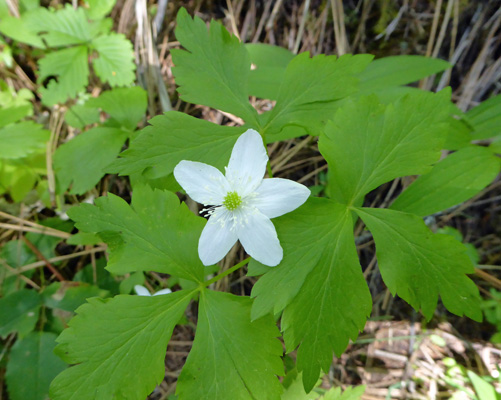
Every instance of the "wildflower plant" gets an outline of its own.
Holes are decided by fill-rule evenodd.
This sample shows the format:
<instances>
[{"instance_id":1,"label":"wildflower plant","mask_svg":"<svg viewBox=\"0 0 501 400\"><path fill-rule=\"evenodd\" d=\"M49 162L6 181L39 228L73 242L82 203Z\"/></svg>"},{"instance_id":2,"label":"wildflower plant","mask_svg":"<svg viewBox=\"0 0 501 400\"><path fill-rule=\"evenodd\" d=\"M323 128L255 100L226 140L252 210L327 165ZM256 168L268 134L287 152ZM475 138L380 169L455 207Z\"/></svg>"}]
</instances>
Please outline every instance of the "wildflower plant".
<instances>
[{"instance_id":1,"label":"wildflower plant","mask_svg":"<svg viewBox=\"0 0 501 400\"><path fill-rule=\"evenodd\" d=\"M206 23L181 9L177 18L176 36L184 49L172 50L178 94L185 101L215 108L242 118L244 126L222 126L175 111L154 117L105 171L130 176L134 186L130 204L113 194L97 198L94 204L82 204L67 211L81 233L95 235L109 246L107 270L117 275L153 271L174 276L180 284L173 292L152 296L143 288L136 288L138 295L120 295L110 299L89 298L58 339L57 354L73 367L64 370L52 382L50 394L52 400L117 399L144 399L164 377L165 351L174 328L182 319L191 301L199 303L194 343L178 379L176 393L180 399L280 399L283 388L278 377L284 375L282 336L286 354L297 350L297 366L306 392L313 389L322 371L328 372L334 354L341 355L364 327L372 307L371 296L360 265L355 244L354 225L360 218L374 237L381 276L391 293L399 296L430 320L440 299L449 312L479 321L482 316L478 289L468 276L475 270L463 244L448 235L432 233L421 217L455 206L482 190L499 173L498 149L470 144L472 139L486 135L485 110L465 116L451 104L449 88L435 94L401 86L450 67L444 61L414 57L392 57L374 61L372 55L314 56L304 53L295 56L282 49L261 45L244 45L217 22ZM306 135L318 138L318 148L328 165L327 197L315 197L299 183L264 175L268 159L265 144ZM367 193L390 181L410 175L420 175L389 208L363 207ZM249 297L215 291L212 284L248 264L248 275L259 277ZM221 260L238 239L250 257L213 277L210 265ZM175 193L180 185L191 198L208 208L208 219L191 211ZM277 101L271 110L260 114L248 100L251 95ZM119 148L128 135L113 126ZM60 152L60 160L71 157L71 146ZM62 99L77 87L56 92ZM441 160L442 150L456 151ZM161 188L151 183L162 178L164 183ZM95 65L98 76L107 69ZM121 107L133 109L125 99Z\"/></svg>"}]
</instances>

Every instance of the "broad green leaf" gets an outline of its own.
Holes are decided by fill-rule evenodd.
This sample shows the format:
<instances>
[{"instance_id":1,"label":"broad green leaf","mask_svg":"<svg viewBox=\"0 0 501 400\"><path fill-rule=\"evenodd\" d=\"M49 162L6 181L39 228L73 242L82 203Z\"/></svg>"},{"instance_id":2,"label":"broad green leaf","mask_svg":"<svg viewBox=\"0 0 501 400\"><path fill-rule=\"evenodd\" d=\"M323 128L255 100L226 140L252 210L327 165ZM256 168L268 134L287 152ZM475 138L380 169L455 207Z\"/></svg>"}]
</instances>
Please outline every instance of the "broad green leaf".
<instances>
[{"instance_id":1,"label":"broad green leaf","mask_svg":"<svg viewBox=\"0 0 501 400\"><path fill-rule=\"evenodd\" d=\"M470 146L471 142L473 138L471 134L472 130L468 124L462 119L457 119L450 116L449 120L449 132L447 136L446 140L444 144L444 148L448 150L458 150L465 147Z\"/></svg>"},{"instance_id":2,"label":"broad green leaf","mask_svg":"<svg viewBox=\"0 0 501 400\"><path fill-rule=\"evenodd\" d=\"M445 138L448 133L448 127L446 123L448 116L447 108L449 92L444 91L437 94L424 92L404 96L394 104L382 105L375 96L364 97L355 102L350 102L337 112L333 120L329 122L325 128L325 134L320 137L318 148L329 164L329 193L338 201L348 204L357 204L366 193L397 177L428 172L431 168L431 164L438 161Z\"/></svg>"},{"instance_id":3,"label":"broad green leaf","mask_svg":"<svg viewBox=\"0 0 501 400\"><path fill-rule=\"evenodd\" d=\"M86 126L96 123L100 121L100 114L99 109L88 106L85 104L76 104L68 109L65 114L65 122L72 127L82 129Z\"/></svg>"},{"instance_id":4,"label":"broad green leaf","mask_svg":"<svg viewBox=\"0 0 501 400\"><path fill-rule=\"evenodd\" d=\"M16 331L20 336L24 336L33 330L38 319L39 310L41 303L39 294L35 290L22 289L7 296L0 299L0 337L4 338L9 334Z\"/></svg>"},{"instance_id":5,"label":"broad green leaf","mask_svg":"<svg viewBox=\"0 0 501 400\"><path fill-rule=\"evenodd\" d=\"M19 1L20 9L21 13L22 13L33 10L39 7L40 7L40 0L21 0Z\"/></svg>"},{"instance_id":6,"label":"broad green leaf","mask_svg":"<svg viewBox=\"0 0 501 400\"><path fill-rule=\"evenodd\" d=\"M97 127L82 133L59 147L54 154L54 168L58 182L58 193L62 194L71 186L70 194L83 194L93 188L105 174L103 169L112 162L116 158L128 136L128 132L118 128Z\"/></svg>"},{"instance_id":7,"label":"broad green leaf","mask_svg":"<svg viewBox=\"0 0 501 400\"><path fill-rule=\"evenodd\" d=\"M99 97L89 99L85 105L88 107L93 107L100 108L110 116L110 120L106 121L108 125L111 122L119 127L132 131L136 129L138 123L144 118L147 107L147 94L145 90L138 86L124 88L116 88L102 93Z\"/></svg>"},{"instance_id":8,"label":"broad green leaf","mask_svg":"<svg viewBox=\"0 0 501 400\"><path fill-rule=\"evenodd\" d=\"M359 332L365 325L366 319L371 310L371 296L360 267L354 241L351 212L344 206L327 199L311 198L298 210L273 220L284 252L284 257L281 263L264 274L253 287L252 294L255 298L251 315L254 319L270 313L277 314L283 310L282 325L287 352L293 351L299 344L297 363L298 371L302 372L306 391L310 391L319 377L321 368L327 373L332 362L333 351L339 356L345 349L350 339L355 340Z\"/></svg>"},{"instance_id":9,"label":"broad green leaf","mask_svg":"<svg viewBox=\"0 0 501 400\"><path fill-rule=\"evenodd\" d=\"M24 338L17 340L10 352L6 375L7 388L9 393L9 399L14 400L44 400L48 399L49 386L51 381L62 371L67 367L65 363L58 358L53 352L56 344L56 334L49 332L33 332Z\"/></svg>"},{"instance_id":10,"label":"broad green leaf","mask_svg":"<svg viewBox=\"0 0 501 400\"><path fill-rule=\"evenodd\" d=\"M32 110L30 105L22 105L18 106L8 107L3 107L0 111L0 128L20 120L24 117L29 115Z\"/></svg>"},{"instance_id":11,"label":"broad green leaf","mask_svg":"<svg viewBox=\"0 0 501 400\"><path fill-rule=\"evenodd\" d=\"M295 377L285 389L281 397L281 400L316 400L319 398L319 394L313 390L309 393L305 392L302 380L302 374L298 374L296 370L287 373L287 375L284 379L284 387L286 379L291 379L291 374L295 375ZM317 383L317 385L322 382L320 379Z\"/></svg>"},{"instance_id":12,"label":"broad green leaf","mask_svg":"<svg viewBox=\"0 0 501 400\"><path fill-rule=\"evenodd\" d=\"M16 41L28 44L35 47L40 48L45 48L45 44L32 28L30 24L26 20L26 18L18 18L8 15L10 16L3 17L0 21L0 32Z\"/></svg>"},{"instance_id":13,"label":"broad green leaf","mask_svg":"<svg viewBox=\"0 0 501 400\"><path fill-rule=\"evenodd\" d=\"M131 206L127 204L124 200L112 194L96 199L95 205L82 204L69 210L68 214L76 223L76 227L83 232L99 233L104 242L108 243L110 250L110 256L107 269L111 272L123 274L134 271L156 271L174 275L191 280L201 282L204 276L204 268L198 256L198 241L205 223L204 219L193 214L184 203L180 205L179 199L174 193L154 190L146 186L134 187Z\"/></svg>"},{"instance_id":14,"label":"broad green leaf","mask_svg":"<svg viewBox=\"0 0 501 400\"><path fill-rule=\"evenodd\" d=\"M95 298L89 299L87 304L77 308L77 316L70 321L69 326L58 338L56 350L69 363L77 365L65 370L54 379L50 387L51 400L125 399L130 400L143 400L163 380L165 372L164 358L168 342L175 326L183 314L192 296L192 292L180 291L171 294L151 297L121 295L109 300Z\"/></svg>"},{"instance_id":15,"label":"broad green leaf","mask_svg":"<svg viewBox=\"0 0 501 400\"><path fill-rule=\"evenodd\" d=\"M112 33L108 35L100 36L92 40L92 47L98 52L98 57L93 59L92 61L96 74L103 82L107 82L112 86L124 86L133 83L135 79L135 72L134 56L132 44L124 35Z\"/></svg>"},{"instance_id":16,"label":"broad green leaf","mask_svg":"<svg viewBox=\"0 0 501 400\"><path fill-rule=\"evenodd\" d=\"M228 164L232 149L238 137L244 132L246 128L221 126L180 112L170 111L149 121L150 126L143 129L132 143L129 148L120 154L120 158L113 163L107 170L125 175L143 171L147 168L153 170L156 177L168 175L181 160L189 160L207 163L221 169Z\"/></svg>"},{"instance_id":17,"label":"broad green leaf","mask_svg":"<svg viewBox=\"0 0 501 400\"><path fill-rule=\"evenodd\" d=\"M318 400L360 400L365 391L365 385L361 385L354 387L348 386L343 392L340 387L335 388L331 388L327 393Z\"/></svg>"},{"instance_id":18,"label":"broad green leaf","mask_svg":"<svg viewBox=\"0 0 501 400\"><path fill-rule=\"evenodd\" d=\"M473 139L478 140L485 139L501 135L501 94L488 99L466 113L465 118L468 123L474 128Z\"/></svg>"},{"instance_id":19,"label":"broad green leaf","mask_svg":"<svg viewBox=\"0 0 501 400\"><path fill-rule=\"evenodd\" d=\"M12 268L16 268L28 264L37 260L36 257L22 240L11 240L5 243L0 251L0 258L3 259L6 264ZM26 286L26 282L17 275L11 275L11 270L5 267L4 263L0 263L0 283L1 293L4 298L11 294ZM33 275L34 270L30 270L21 274L29 278Z\"/></svg>"},{"instance_id":20,"label":"broad green leaf","mask_svg":"<svg viewBox=\"0 0 501 400\"><path fill-rule=\"evenodd\" d=\"M88 83L89 68L87 58L88 54L86 46L77 46L70 48L56 51L47 55L39 61L40 73L38 79L39 84L47 78L56 75L58 80L51 79L48 83L46 88L42 87L39 89L43 99L43 103L49 106L64 102L69 98L74 98L81 91L83 91Z\"/></svg>"},{"instance_id":21,"label":"broad green leaf","mask_svg":"<svg viewBox=\"0 0 501 400\"><path fill-rule=\"evenodd\" d=\"M115 5L116 0L84 0L85 4L88 8L86 11L87 14L90 19L99 19L103 18L108 14L109 14Z\"/></svg>"},{"instance_id":22,"label":"broad green leaf","mask_svg":"<svg viewBox=\"0 0 501 400\"><path fill-rule=\"evenodd\" d=\"M69 3L63 9L57 10L41 7L27 13L23 16L30 30L37 32L41 32L41 35L47 43L49 47L57 47L73 45L86 45L91 39L90 28L84 10L81 8L74 9Z\"/></svg>"},{"instance_id":23,"label":"broad green leaf","mask_svg":"<svg viewBox=\"0 0 501 400\"><path fill-rule=\"evenodd\" d=\"M278 96L281 85L285 75L286 68L290 61L294 58L294 54L288 50L284 48L267 44L259 43L249 43L244 45L249 53L252 67L249 77L249 84L248 94L254 96L266 99L276 100Z\"/></svg>"},{"instance_id":24,"label":"broad green leaf","mask_svg":"<svg viewBox=\"0 0 501 400\"><path fill-rule=\"evenodd\" d=\"M309 53L305 52L297 56L288 64L275 106L272 111L263 114L260 118L264 133L268 142L293 137L292 135L319 135L321 130L334 111L337 107L336 101L344 98L356 92L358 83L356 76L370 63L372 55L346 55L341 57L320 55L310 58Z\"/></svg>"},{"instance_id":25,"label":"broad green leaf","mask_svg":"<svg viewBox=\"0 0 501 400\"><path fill-rule=\"evenodd\" d=\"M427 319L431 318L436 307L439 295L445 307L451 312L460 316L465 315L477 321L481 321L480 298L477 287L466 275L474 272L474 267L466 253L465 247L449 235L433 234L419 217L402 212L385 209L357 208L356 211L370 230L376 243L376 253L383 280L393 295L397 294L416 310L420 309Z\"/></svg>"},{"instance_id":26,"label":"broad green leaf","mask_svg":"<svg viewBox=\"0 0 501 400\"><path fill-rule=\"evenodd\" d=\"M209 32L204 22L198 17L192 19L184 8L180 8L177 17L176 37L186 50L174 49L171 52L175 66L173 71L181 98L188 102L205 105L237 115L249 123L257 124L257 111L249 104L247 83L251 67L249 55L243 44L236 37L231 35L220 23L211 20Z\"/></svg>"},{"instance_id":27,"label":"broad green leaf","mask_svg":"<svg viewBox=\"0 0 501 400\"><path fill-rule=\"evenodd\" d=\"M44 130L42 126L31 121L25 121L16 124L12 124L0 129L0 158L9 159L15 159L24 157L39 150L43 150L50 136L50 131Z\"/></svg>"},{"instance_id":28,"label":"broad green leaf","mask_svg":"<svg viewBox=\"0 0 501 400\"><path fill-rule=\"evenodd\" d=\"M81 284L77 286L72 282L69 284L58 282L54 282L44 290L43 294L44 298L44 305L50 308L63 310L73 312L80 306L85 303L87 299L94 297L105 297L108 295L108 291L99 288L99 287L86 284Z\"/></svg>"},{"instance_id":29,"label":"broad green leaf","mask_svg":"<svg viewBox=\"0 0 501 400\"><path fill-rule=\"evenodd\" d=\"M468 369L467 374L474 388L479 400L497 400L501 399L501 394L497 393L495 387L487 382L485 379L479 376ZM488 379L491 379L490 375Z\"/></svg>"},{"instance_id":30,"label":"broad green leaf","mask_svg":"<svg viewBox=\"0 0 501 400\"><path fill-rule=\"evenodd\" d=\"M499 158L493 155L487 148L476 146L462 148L436 164L431 171L421 176L415 181L396 199L390 208L422 216L434 214L466 201L478 193L494 180L500 171L501 165Z\"/></svg>"},{"instance_id":31,"label":"broad green leaf","mask_svg":"<svg viewBox=\"0 0 501 400\"><path fill-rule=\"evenodd\" d=\"M204 290L201 294L196 336L191 351L177 383L177 394L180 399L213 399L252 400L280 399L282 388L276 376L284 374L281 356L283 351L280 343L276 337L280 335L272 317L267 316L251 322L250 318L251 300L247 297L237 296L227 293Z\"/></svg>"},{"instance_id":32,"label":"broad green leaf","mask_svg":"<svg viewBox=\"0 0 501 400\"><path fill-rule=\"evenodd\" d=\"M369 64L367 68L359 74L360 82L360 89L362 93L371 93L392 86L399 86L408 84L417 81L430 75L438 73L451 68L451 64L443 60L439 59L415 55L401 55L399 56L391 56L378 59Z\"/></svg>"}]
</instances>

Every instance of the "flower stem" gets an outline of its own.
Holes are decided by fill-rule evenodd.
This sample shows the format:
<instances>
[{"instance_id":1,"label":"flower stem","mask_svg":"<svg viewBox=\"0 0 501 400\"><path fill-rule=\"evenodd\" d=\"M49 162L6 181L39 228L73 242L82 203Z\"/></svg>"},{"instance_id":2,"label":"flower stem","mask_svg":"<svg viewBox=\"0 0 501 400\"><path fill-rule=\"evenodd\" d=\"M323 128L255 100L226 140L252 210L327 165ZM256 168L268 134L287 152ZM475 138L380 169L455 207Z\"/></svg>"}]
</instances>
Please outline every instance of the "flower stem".
<instances>
[{"instance_id":1,"label":"flower stem","mask_svg":"<svg viewBox=\"0 0 501 400\"><path fill-rule=\"evenodd\" d=\"M240 268L246 265L251 259L251 257L249 257L227 270L218 275L211 279L203 283L203 286L206 287L220 280L226 276L227 276Z\"/></svg>"},{"instance_id":2,"label":"flower stem","mask_svg":"<svg viewBox=\"0 0 501 400\"><path fill-rule=\"evenodd\" d=\"M269 178L273 178L273 173L272 171L270 162L268 160L267 166L267 170L269 177Z\"/></svg>"}]
</instances>

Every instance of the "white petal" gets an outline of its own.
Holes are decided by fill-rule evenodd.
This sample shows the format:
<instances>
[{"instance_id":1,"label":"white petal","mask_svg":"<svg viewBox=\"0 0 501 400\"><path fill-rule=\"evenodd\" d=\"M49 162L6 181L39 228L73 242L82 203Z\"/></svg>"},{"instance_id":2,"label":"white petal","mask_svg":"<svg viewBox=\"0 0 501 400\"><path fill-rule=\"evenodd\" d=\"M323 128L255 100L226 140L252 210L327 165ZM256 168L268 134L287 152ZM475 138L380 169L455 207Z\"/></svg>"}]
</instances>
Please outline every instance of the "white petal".
<instances>
[{"instance_id":1,"label":"white petal","mask_svg":"<svg viewBox=\"0 0 501 400\"><path fill-rule=\"evenodd\" d=\"M139 285L135 285L134 288L135 292L136 290L137 295L142 296L151 296L150 292L149 291L146 287Z\"/></svg>"},{"instance_id":2,"label":"white petal","mask_svg":"<svg viewBox=\"0 0 501 400\"><path fill-rule=\"evenodd\" d=\"M227 180L221 172L215 167L202 163L183 160L177 164L174 170L174 176L178 182L192 199L205 205L218 205L222 204L225 194L232 189Z\"/></svg>"},{"instance_id":3,"label":"white petal","mask_svg":"<svg viewBox=\"0 0 501 400\"><path fill-rule=\"evenodd\" d=\"M242 245L248 254L258 261L268 266L275 266L279 264L283 257L283 251L279 242L275 228L273 224L268 217L256 210L247 214L245 220L245 224L237 227L238 237Z\"/></svg>"},{"instance_id":4,"label":"white petal","mask_svg":"<svg viewBox=\"0 0 501 400\"><path fill-rule=\"evenodd\" d=\"M162 295L172 293L172 290L168 288L160 290L159 291L153 294L153 296Z\"/></svg>"},{"instance_id":5,"label":"white petal","mask_svg":"<svg viewBox=\"0 0 501 400\"><path fill-rule=\"evenodd\" d=\"M232 229L233 223L231 220L231 212L230 212L222 207L216 209L214 213L210 218L203 230L199 242L198 250L200 259L205 266L212 265L221 260L231 249L238 239L235 229Z\"/></svg>"},{"instance_id":6,"label":"white petal","mask_svg":"<svg viewBox=\"0 0 501 400\"><path fill-rule=\"evenodd\" d=\"M233 188L242 196L251 192L259 185L262 180L266 170L266 165L268 161L268 156L261 135L253 129L249 129L239 137L233 148L229 163L226 172L226 176Z\"/></svg>"},{"instance_id":7,"label":"white petal","mask_svg":"<svg viewBox=\"0 0 501 400\"><path fill-rule=\"evenodd\" d=\"M253 192L257 195L249 197L248 204L257 208L262 213L269 218L274 218L292 211L300 206L307 200L310 195L310 190L305 186L296 182L287 179L277 178L264 179L259 187Z\"/></svg>"}]
</instances>

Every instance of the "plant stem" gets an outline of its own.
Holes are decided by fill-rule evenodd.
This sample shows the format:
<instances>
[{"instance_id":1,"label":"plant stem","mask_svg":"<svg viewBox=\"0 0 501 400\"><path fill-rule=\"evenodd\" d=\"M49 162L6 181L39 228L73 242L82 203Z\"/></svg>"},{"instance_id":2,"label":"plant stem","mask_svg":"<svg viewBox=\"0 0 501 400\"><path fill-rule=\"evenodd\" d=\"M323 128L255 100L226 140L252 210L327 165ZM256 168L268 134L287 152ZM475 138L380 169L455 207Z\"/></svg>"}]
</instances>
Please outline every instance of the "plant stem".
<instances>
[{"instance_id":1,"label":"plant stem","mask_svg":"<svg viewBox=\"0 0 501 400\"><path fill-rule=\"evenodd\" d=\"M251 260L251 257L249 257L227 270L218 275L211 279L203 283L203 286L206 287L218 281L244 266Z\"/></svg>"}]
</instances>

